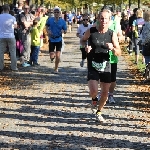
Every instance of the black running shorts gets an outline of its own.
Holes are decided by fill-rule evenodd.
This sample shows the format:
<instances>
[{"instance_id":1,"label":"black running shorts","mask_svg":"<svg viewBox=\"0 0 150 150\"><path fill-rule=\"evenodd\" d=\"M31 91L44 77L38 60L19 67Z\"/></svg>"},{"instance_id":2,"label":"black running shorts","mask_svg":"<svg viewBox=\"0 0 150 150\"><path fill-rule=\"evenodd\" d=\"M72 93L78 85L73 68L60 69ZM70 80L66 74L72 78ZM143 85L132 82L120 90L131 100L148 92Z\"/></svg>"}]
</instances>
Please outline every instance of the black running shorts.
<instances>
[{"instance_id":1,"label":"black running shorts","mask_svg":"<svg viewBox=\"0 0 150 150\"><path fill-rule=\"evenodd\" d=\"M60 42L50 42L49 40L49 54L50 52L54 52L54 51L56 47L56 51L61 51L62 45L62 41Z\"/></svg>"},{"instance_id":2,"label":"black running shorts","mask_svg":"<svg viewBox=\"0 0 150 150\"><path fill-rule=\"evenodd\" d=\"M89 68L88 69L88 73L87 80L89 81L90 80L94 80L99 81L100 80L102 82L107 83L111 83L111 73L109 72L99 72L93 68L91 67Z\"/></svg>"},{"instance_id":3,"label":"black running shorts","mask_svg":"<svg viewBox=\"0 0 150 150\"><path fill-rule=\"evenodd\" d=\"M116 80L117 67L117 63L112 63L111 66L111 82L115 82Z\"/></svg>"}]
</instances>

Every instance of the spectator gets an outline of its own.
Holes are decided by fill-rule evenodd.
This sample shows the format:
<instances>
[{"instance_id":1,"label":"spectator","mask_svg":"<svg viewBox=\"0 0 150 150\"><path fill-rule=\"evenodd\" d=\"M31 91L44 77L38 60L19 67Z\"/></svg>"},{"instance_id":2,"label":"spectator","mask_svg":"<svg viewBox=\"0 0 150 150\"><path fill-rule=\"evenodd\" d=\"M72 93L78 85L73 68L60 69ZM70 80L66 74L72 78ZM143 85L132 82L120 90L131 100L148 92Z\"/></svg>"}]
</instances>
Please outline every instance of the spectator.
<instances>
[{"instance_id":1,"label":"spectator","mask_svg":"<svg viewBox=\"0 0 150 150\"><path fill-rule=\"evenodd\" d=\"M137 20L136 18L133 22L132 28L133 32L133 40L135 47L135 64L138 64L140 51L140 47L138 43L139 43L140 39L140 34L142 30L142 27L144 24L145 23L143 17L143 11L140 9L139 8L136 12Z\"/></svg>"},{"instance_id":2,"label":"spectator","mask_svg":"<svg viewBox=\"0 0 150 150\"><path fill-rule=\"evenodd\" d=\"M24 0L19 0L18 3L18 8L17 8L13 11L15 11L15 14L21 14L23 12Z\"/></svg>"},{"instance_id":3,"label":"spectator","mask_svg":"<svg viewBox=\"0 0 150 150\"><path fill-rule=\"evenodd\" d=\"M10 53L11 63L11 68L13 71L17 71L18 70L17 66L16 51L16 42L14 34L14 28L17 28L17 24L16 19L15 17L9 14L10 9L9 5L4 5L3 8L3 12L5 13L1 14L0 15L0 32L1 30L0 35L0 44L1 42L0 47L0 70L3 70L4 66L4 53L6 49L7 45Z\"/></svg>"},{"instance_id":4,"label":"spectator","mask_svg":"<svg viewBox=\"0 0 150 150\"><path fill-rule=\"evenodd\" d=\"M136 12L138 9L139 8L134 8L133 11L133 15L129 17L129 30L131 30L131 32L129 32L128 37L130 38L129 47L129 53L131 53L132 55L133 49L133 33L132 28L133 22L137 17L136 16Z\"/></svg>"},{"instance_id":5,"label":"spectator","mask_svg":"<svg viewBox=\"0 0 150 150\"><path fill-rule=\"evenodd\" d=\"M44 7L40 7L39 10L39 17L40 19L38 25L41 33L40 40L41 38L40 42L41 40L40 44L41 42L40 47L44 46L43 45L43 31L45 27L46 29L46 22L48 18L48 17L45 13L45 8ZM44 35L47 37L47 33ZM47 38L46 39L47 41L45 42L48 42Z\"/></svg>"},{"instance_id":6,"label":"spectator","mask_svg":"<svg viewBox=\"0 0 150 150\"><path fill-rule=\"evenodd\" d=\"M125 42L127 40L127 36L125 34L127 29L128 29L129 25L129 23L128 16L126 14L123 18L122 20L121 18L121 28L123 35L125 35Z\"/></svg>"},{"instance_id":7,"label":"spectator","mask_svg":"<svg viewBox=\"0 0 150 150\"><path fill-rule=\"evenodd\" d=\"M143 55L145 59L145 64L147 65L150 61L150 11L148 11L144 13L145 26L144 24L143 29L141 33L141 38L143 47L142 52ZM148 46L149 44L149 48L147 50L145 46L147 45Z\"/></svg>"},{"instance_id":8,"label":"spectator","mask_svg":"<svg viewBox=\"0 0 150 150\"><path fill-rule=\"evenodd\" d=\"M34 66L39 66L38 61L38 57L40 49L40 35L41 37L40 30L38 28L38 20L34 19L36 20L33 20L33 28L31 30L31 47L30 60L30 64Z\"/></svg>"},{"instance_id":9,"label":"spectator","mask_svg":"<svg viewBox=\"0 0 150 150\"><path fill-rule=\"evenodd\" d=\"M22 40L24 49L23 50L21 54L21 62L23 67L27 67L30 66L30 60L31 44L31 37L30 33L31 25L33 24L33 20L34 18L32 14L29 14L29 10L30 10L28 5L25 5L24 10L24 14L21 14L20 17L22 29Z\"/></svg>"}]
</instances>

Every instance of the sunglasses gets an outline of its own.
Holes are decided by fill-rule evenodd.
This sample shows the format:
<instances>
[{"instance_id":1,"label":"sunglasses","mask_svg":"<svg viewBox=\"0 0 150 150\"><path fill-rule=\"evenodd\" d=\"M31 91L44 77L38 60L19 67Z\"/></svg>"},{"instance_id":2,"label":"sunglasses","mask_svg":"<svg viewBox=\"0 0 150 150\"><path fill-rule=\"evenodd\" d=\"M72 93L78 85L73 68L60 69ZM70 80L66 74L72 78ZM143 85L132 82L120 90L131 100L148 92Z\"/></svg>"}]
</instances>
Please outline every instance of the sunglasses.
<instances>
[{"instance_id":1,"label":"sunglasses","mask_svg":"<svg viewBox=\"0 0 150 150\"><path fill-rule=\"evenodd\" d=\"M58 12L53 12L56 13L60 13Z\"/></svg>"},{"instance_id":2,"label":"sunglasses","mask_svg":"<svg viewBox=\"0 0 150 150\"><path fill-rule=\"evenodd\" d=\"M83 21L88 21L88 19L83 19Z\"/></svg>"}]
</instances>

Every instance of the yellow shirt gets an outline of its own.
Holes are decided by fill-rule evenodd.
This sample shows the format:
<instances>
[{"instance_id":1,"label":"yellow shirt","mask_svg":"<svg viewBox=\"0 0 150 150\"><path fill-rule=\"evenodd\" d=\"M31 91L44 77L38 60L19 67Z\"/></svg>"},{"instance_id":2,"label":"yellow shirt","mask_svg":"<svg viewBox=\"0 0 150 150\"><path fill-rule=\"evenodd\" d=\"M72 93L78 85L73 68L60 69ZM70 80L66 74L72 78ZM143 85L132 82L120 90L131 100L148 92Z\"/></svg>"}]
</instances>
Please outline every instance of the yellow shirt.
<instances>
[{"instance_id":1,"label":"yellow shirt","mask_svg":"<svg viewBox=\"0 0 150 150\"><path fill-rule=\"evenodd\" d=\"M33 27L31 31L31 45L34 46L40 46L40 33L37 27Z\"/></svg>"}]
</instances>

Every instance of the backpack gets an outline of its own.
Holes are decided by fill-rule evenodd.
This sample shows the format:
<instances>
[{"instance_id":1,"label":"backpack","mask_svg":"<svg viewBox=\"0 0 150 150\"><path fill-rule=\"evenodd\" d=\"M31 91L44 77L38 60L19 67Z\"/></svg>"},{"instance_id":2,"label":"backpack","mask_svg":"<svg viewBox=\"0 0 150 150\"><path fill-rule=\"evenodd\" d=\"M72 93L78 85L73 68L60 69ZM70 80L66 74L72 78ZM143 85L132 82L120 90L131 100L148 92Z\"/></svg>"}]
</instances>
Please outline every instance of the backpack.
<instances>
[{"instance_id":1,"label":"backpack","mask_svg":"<svg viewBox=\"0 0 150 150\"><path fill-rule=\"evenodd\" d=\"M142 30L142 28L145 23L143 18L138 18L137 20L136 18L136 23L137 25L135 27L135 36L137 39L140 35Z\"/></svg>"},{"instance_id":2,"label":"backpack","mask_svg":"<svg viewBox=\"0 0 150 150\"><path fill-rule=\"evenodd\" d=\"M21 21L21 16L22 12L18 12L15 16L17 24L17 28L14 29L14 33L16 41L16 50L18 55L21 56L22 53L24 49L22 38L22 35L23 25Z\"/></svg>"}]
</instances>

